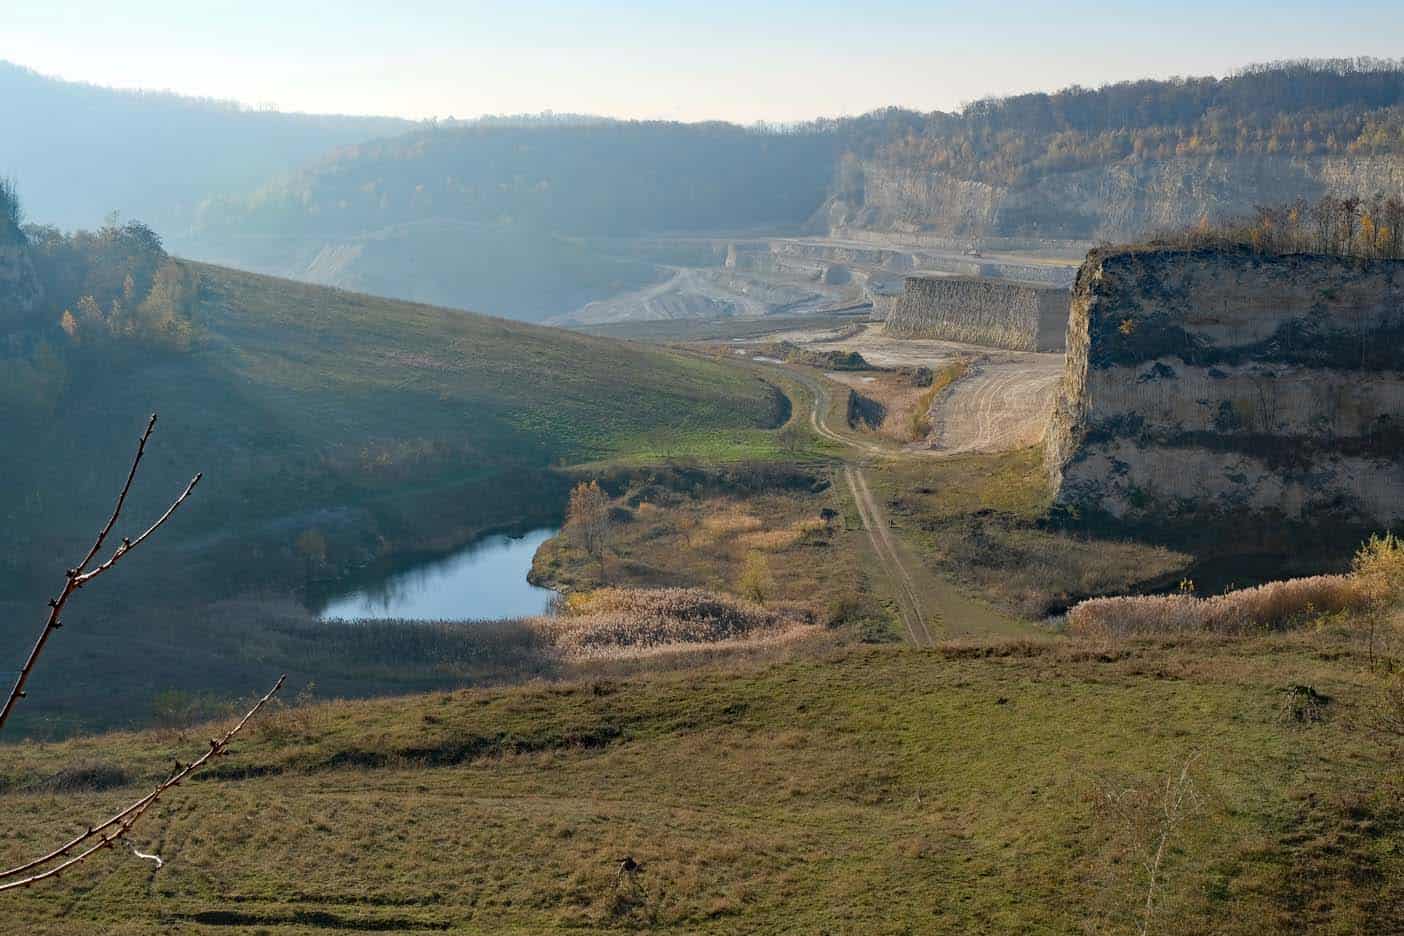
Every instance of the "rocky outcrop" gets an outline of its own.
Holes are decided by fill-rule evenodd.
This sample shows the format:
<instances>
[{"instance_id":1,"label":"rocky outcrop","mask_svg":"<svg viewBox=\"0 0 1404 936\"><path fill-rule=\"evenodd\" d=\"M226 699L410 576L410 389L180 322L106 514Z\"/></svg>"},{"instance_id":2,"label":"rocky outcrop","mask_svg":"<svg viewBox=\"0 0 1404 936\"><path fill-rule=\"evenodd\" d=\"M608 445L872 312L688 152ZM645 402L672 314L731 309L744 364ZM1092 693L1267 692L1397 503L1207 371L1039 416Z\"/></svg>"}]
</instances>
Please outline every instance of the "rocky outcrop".
<instances>
[{"instance_id":1,"label":"rocky outcrop","mask_svg":"<svg viewBox=\"0 0 1404 936\"><path fill-rule=\"evenodd\" d=\"M1062 351L1067 330L1069 299L1067 290L1004 280L969 277L907 277L904 290L886 318L885 332L894 336L910 338L933 338L1022 351Z\"/></svg>"},{"instance_id":2,"label":"rocky outcrop","mask_svg":"<svg viewBox=\"0 0 1404 936\"><path fill-rule=\"evenodd\" d=\"M1079 271L1071 303L1065 375L1046 442L1046 458L1057 503L1078 512L1134 522L1171 523L1177 520L1247 517L1380 529L1404 522L1404 263L1305 255L1260 256L1243 249L1156 249L1095 250Z\"/></svg>"},{"instance_id":3,"label":"rocky outcrop","mask_svg":"<svg viewBox=\"0 0 1404 936\"><path fill-rule=\"evenodd\" d=\"M1286 203L1300 196L1313 200L1327 193L1368 198L1378 193L1404 195L1404 156L1324 156L1320 157L1244 156L1127 160L1084 170L1048 173L1025 185L994 185L872 160L861 163L861 182L832 199L826 217L832 230L860 229L968 240L992 238L1042 238L1084 240L1129 240L1153 231L1191 226L1207 215L1212 219L1252 212L1256 205Z\"/></svg>"}]
</instances>

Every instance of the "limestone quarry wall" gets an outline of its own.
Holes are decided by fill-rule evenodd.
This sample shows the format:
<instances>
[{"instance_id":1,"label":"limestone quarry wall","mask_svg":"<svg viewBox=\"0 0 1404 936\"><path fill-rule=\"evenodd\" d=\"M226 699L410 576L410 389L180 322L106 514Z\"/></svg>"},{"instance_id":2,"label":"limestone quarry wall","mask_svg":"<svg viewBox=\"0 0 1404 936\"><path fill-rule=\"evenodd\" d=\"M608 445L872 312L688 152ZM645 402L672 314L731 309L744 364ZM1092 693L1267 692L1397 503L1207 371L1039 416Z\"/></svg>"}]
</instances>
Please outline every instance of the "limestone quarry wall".
<instances>
[{"instance_id":1,"label":"limestone quarry wall","mask_svg":"<svg viewBox=\"0 0 1404 936\"><path fill-rule=\"evenodd\" d=\"M1125 160L1106 166L1045 175L1024 186L992 185L873 160L861 162L861 182L830 200L825 218L831 230L861 229L956 239L1017 238L1128 241L1158 230L1193 226L1204 214L1215 218L1250 213L1257 205L1286 203L1300 196L1313 200L1327 193L1370 198L1377 193L1404 195L1404 158L1395 156L1241 157L1178 157L1154 160Z\"/></svg>"},{"instance_id":2,"label":"limestone quarry wall","mask_svg":"<svg viewBox=\"0 0 1404 936\"><path fill-rule=\"evenodd\" d=\"M1068 294L1066 290L1004 280L964 277L907 277L903 291L887 315L885 331L897 337L932 338L1025 351L1062 351L1068 322Z\"/></svg>"},{"instance_id":3,"label":"limestone quarry wall","mask_svg":"<svg viewBox=\"0 0 1404 936\"><path fill-rule=\"evenodd\" d=\"M1082 267L1073 291L1064 378L1046 441L1046 459L1057 503L1076 510L1136 522L1170 523L1178 519L1254 515L1264 518L1380 529L1404 523L1404 263L1303 255L1262 257L1245 250L1109 249L1092 253Z\"/></svg>"}]
</instances>

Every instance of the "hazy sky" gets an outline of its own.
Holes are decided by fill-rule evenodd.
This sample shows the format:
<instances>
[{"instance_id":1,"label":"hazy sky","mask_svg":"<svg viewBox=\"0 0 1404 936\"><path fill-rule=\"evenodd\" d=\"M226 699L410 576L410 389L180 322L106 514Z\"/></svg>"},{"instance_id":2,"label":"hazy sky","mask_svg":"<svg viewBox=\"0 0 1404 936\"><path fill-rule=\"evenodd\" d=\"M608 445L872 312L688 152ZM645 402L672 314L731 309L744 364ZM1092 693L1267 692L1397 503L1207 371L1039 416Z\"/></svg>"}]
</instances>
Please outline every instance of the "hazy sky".
<instances>
[{"instance_id":1,"label":"hazy sky","mask_svg":"<svg viewBox=\"0 0 1404 936\"><path fill-rule=\"evenodd\" d=\"M786 120L855 113L891 104L923 109L949 109L982 96L1142 77L1222 73L1243 64L1285 57L1362 55L1397 56L1404 52L1404 3L1202 0L1116 3L936 2L789 0L582 3L449 0L0 0L0 57L56 76L121 87L165 89L299 111L391 114L414 117L555 111L685 119Z\"/></svg>"}]
</instances>

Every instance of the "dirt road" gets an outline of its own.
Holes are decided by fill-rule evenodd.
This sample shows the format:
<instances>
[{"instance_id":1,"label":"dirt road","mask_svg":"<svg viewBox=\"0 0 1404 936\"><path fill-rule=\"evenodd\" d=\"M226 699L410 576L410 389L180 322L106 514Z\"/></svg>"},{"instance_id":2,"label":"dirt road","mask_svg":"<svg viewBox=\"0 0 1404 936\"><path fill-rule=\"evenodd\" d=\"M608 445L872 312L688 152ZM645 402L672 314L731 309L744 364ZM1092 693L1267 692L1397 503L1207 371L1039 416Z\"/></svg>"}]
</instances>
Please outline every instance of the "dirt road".
<instances>
[{"instance_id":1,"label":"dirt road","mask_svg":"<svg viewBox=\"0 0 1404 936\"><path fill-rule=\"evenodd\" d=\"M1011 631L1011 621L984 604L969 598L948 582L929 572L894 533L878 499L872 494L863 465L849 460L844 467L844 476L876 560L886 572L908 639L917 646L933 646L937 636L947 637ZM831 404L831 383L787 366L786 371L807 389L812 397L809 420L815 433L855 454L887 458L920 455L923 450L902 449L870 443L835 431L826 423Z\"/></svg>"},{"instance_id":2,"label":"dirt road","mask_svg":"<svg viewBox=\"0 0 1404 936\"><path fill-rule=\"evenodd\" d=\"M926 440L927 452L950 455L972 452L999 452L1025 448L1037 444L1043 436L1054 404L1062 367L1050 368L1019 362L1012 366L982 358L976 361L968 375L957 382L933 404L929 416L932 429Z\"/></svg>"},{"instance_id":3,"label":"dirt road","mask_svg":"<svg viewBox=\"0 0 1404 936\"><path fill-rule=\"evenodd\" d=\"M871 493L861 468L845 464L845 479L853 497L874 552L892 577L900 613L910 641L917 646L934 646L934 640L926 622L921 600L910 572L902 560L887 523Z\"/></svg>"}]
</instances>

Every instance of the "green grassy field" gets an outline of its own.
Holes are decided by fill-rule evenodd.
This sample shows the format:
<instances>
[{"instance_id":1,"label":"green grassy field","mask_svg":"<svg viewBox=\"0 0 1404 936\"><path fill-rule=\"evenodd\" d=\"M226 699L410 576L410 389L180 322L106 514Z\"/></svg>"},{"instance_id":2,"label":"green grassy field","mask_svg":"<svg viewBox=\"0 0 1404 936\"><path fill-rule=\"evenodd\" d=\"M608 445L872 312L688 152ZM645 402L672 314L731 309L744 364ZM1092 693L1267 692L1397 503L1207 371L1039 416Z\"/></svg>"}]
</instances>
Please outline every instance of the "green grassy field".
<instances>
[{"instance_id":1,"label":"green grassy field","mask_svg":"<svg viewBox=\"0 0 1404 936\"><path fill-rule=\"evenodd\" d=\"M1168 840L1148 930L1157 933L1382 933L1397 925L1404 895L1404 821L1399 748L1369 723L1374 690L1358 634L1328 626L1292 635L1236 640L1182 638L1105 647L1064 639L943 646L931 652L896 646L809 648L787 659L729 662L686 671L289 709L265 718L206 779L175 790L134 837L169 863L160 871L117 848L55 884L3 898L6 924L30 933L309 933L343 931L790 933L1117 933L1137 931L1148 886L1136 849L1157 841L1158 792L1188 764L1193 804ZM3 860L21 858L135 797L177 758L197 752L210 730L103 736L5 751ZM1301 682L1330 697L1319 722L1289 717L1283 690ZM643 863L637 890L616 885L614 862L627 853ZM1104 805L1111 794L1145 807L1127 818Z\"/></svg>"}]
</instances>

